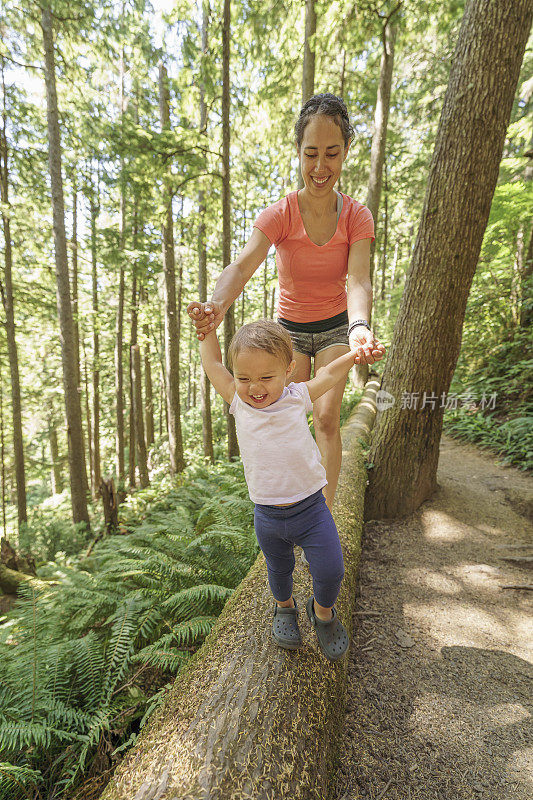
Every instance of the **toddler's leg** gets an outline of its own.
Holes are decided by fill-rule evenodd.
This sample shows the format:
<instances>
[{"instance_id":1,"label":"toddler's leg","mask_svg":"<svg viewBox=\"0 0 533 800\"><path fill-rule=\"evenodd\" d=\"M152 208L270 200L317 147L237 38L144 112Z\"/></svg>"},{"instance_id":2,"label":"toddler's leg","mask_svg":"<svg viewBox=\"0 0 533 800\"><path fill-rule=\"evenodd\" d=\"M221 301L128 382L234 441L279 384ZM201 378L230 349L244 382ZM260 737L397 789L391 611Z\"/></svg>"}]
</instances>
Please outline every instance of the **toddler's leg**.
<instances>
[{"instance_id":1,"label":"toddler's leg","mask_svg":"<svg viewBox=\"0 0 533 800\"><path fill-rule=\"evenodd\" d=\"M256 506L254 514L255 531L259 545L265 556L267 568L269 584L274 597L280 606L292 607L294 603L292 597L293 580L292 575L295 566L294 547L292 543L282 538L281 533L284 529L284 520L270 517Z\"/></svg>"},{"instance_id":2,"label":"toddler's leg","mask_svg":"<svg viewBox=\"0 0 533 800\"><path fill-rule=\"evenodd\" d=\"M338 596L344 575L344 564L341 546L335 523L322 494L317 502L307 510L310 512L305 531L298 542L303 548L309 564L309 568L313 579L313 588L315 600L315 610L320 618L325 620L332 617L330 610L333 606Z\"/></svg>"}]
</instances>

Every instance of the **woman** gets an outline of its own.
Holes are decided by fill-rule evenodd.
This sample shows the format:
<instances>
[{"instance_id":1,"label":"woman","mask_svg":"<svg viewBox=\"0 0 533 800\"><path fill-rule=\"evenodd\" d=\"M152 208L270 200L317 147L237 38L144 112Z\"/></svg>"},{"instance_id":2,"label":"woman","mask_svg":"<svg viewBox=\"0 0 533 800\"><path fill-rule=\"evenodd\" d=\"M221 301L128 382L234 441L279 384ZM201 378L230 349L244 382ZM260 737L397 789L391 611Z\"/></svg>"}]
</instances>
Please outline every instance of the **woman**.
<instances>
[{"instance_id":1,"label":"woman","mask_svg":"<svg viewBox=\"0 0 533 800\"><path fill-rule=\"evenodd\" d=\"M196 326L198 339L221 323L225 313L257 269L265 260L271 245L275 244L279 284L278 320L288 331L293 342L296 365L292 378L295 383L310 380L312 357L315 373L350 349L358 351L357 364L372 364L383 357L386 349L374 336L367 321L372 307L372 289L369 272L370 246L374 236L373 220L369 209L346 195L334 191L354 134L344 102L333 94L314 95L303 107L295 127L296 146L305 188L293 192L267 208L257 217L251 237L235 261L224 269L217 281L211 300L206 303L193 302L186 308ZM345 379L314 402L313 415L315 435L322 457L328 483L323 489L327 505L332 508L340 470L342 454L339 419Z\"/></svg>"}]
</instances>

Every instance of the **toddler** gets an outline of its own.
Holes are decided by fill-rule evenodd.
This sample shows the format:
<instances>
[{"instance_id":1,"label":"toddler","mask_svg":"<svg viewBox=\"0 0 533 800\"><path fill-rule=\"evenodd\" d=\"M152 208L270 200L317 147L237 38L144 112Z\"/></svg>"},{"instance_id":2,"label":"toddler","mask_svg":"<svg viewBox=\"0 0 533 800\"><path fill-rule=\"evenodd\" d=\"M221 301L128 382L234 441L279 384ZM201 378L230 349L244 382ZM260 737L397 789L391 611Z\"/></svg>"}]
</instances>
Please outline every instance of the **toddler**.
<instances>
[{"instance_id":1,"label":"toddler","mask_svg":"<svg viewBox=\"0 0 533 800\"><path fill-rule=\"evenodd\" d=\"M299 607L292 595L295 543L303 548L313 580L313 595L307 600L306 611L323 653L331 661L336 661L346 654L349 643L348 635L334 608L344 574L344 564L338 532L322 491L327 482L318 447L308 427L307 414L311 412L313 402L346 376L355 362L356 352L346 353L323 368L310 381L286 384L295 366L290 335L280 324L269 320L261 320L243 326L232 339L228 353L233 375L224 367L216 332L212 329L199 344L204 369L215 389L230 405L229 411L234 415L238 440L250 497L255 505L254 520L257 539L266 560L269 584L275 599L272 637L280 647L297 649L302 642L298 624Z\"/></svg>"}]
</instances>

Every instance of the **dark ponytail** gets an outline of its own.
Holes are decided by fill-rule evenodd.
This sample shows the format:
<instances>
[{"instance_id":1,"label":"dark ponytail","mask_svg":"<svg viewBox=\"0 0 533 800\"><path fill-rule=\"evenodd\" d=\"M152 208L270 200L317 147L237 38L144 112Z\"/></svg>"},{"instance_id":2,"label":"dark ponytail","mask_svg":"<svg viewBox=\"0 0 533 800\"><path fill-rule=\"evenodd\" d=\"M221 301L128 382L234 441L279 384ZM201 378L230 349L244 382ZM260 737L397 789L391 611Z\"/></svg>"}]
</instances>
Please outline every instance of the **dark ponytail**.
<instances>
[{"instance_id":1,"label":"dark ponytail","mask_svg":"<svg viewBox=\"0 0 533 800\"><path fill-rule=\"evenodd\" d=\"M345 147L349 144L354 135L354 131L349 119L347 108L343 100L339 97L330 93L321 93L313 96L304 104L294 128L296 141L299 148L301 145L306 125L311 117L318 114L330 116L333 120L341 129L344 140Z\"/></svg>"}]
</instances>

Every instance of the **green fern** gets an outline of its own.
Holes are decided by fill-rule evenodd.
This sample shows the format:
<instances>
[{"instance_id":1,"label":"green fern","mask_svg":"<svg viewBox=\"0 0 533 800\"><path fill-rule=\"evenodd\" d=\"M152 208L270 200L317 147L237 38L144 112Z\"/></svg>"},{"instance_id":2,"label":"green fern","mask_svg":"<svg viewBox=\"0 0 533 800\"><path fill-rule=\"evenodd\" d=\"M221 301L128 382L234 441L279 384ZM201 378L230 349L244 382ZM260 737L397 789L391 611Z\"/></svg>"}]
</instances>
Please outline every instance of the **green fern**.
<instances>
[{"instance_id":1,"label":"green fern","mask_svg":"<svg viewBox=\"0 0 533 800\"><path fill-rule=\"evenodd\" d=\"M53 579L53 583L37 591L30 586L21 587L19 600L0 629L0 748L5 758L0 774L0 800L18 800L28 796L28 786L42 797L67 798L98 757L109 751L109 742L117 753L135 740L136 732L165 698L170 679L183 666L209 633L229 597L252 565L259 550L253 530L253 507L248 497L240 462L213 466L197 465L180 478L182 485L172 486L164 479L165 493L153 486L134 495L124 509L120 524L131 532L102 539L96 546L90 559L72 558L70 564L50 562L39 569L40 577Z\"/></svg>"}]
</instances>

